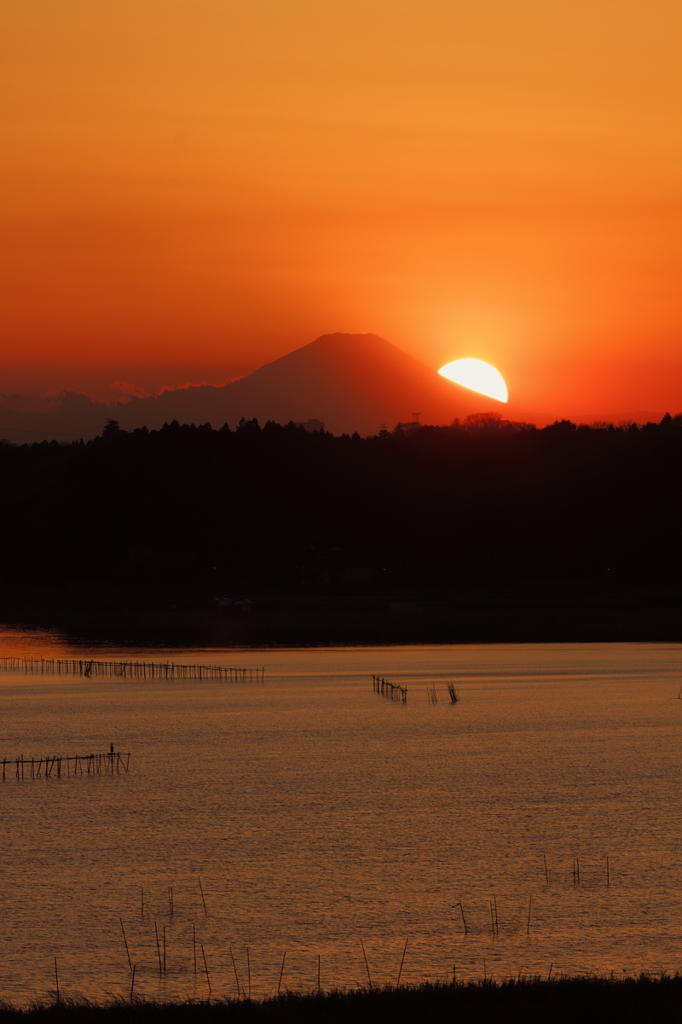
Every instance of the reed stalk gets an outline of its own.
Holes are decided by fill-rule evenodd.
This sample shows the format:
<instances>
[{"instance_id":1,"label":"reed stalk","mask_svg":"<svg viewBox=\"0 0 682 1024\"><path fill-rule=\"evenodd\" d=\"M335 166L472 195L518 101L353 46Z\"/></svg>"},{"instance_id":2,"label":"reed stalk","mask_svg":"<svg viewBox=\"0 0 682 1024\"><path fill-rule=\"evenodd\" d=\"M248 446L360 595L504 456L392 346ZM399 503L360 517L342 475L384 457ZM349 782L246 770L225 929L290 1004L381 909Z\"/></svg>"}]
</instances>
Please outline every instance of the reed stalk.
<instances>
[{"instance_id":1,"label":"reed stalk","mask_svg":"<svg viewBox=\"0 0 682 1024\"><path fill-rule=\"evenodd\" d=\"M201 948L208 988L208 997L209 1001L211 1000L212 990L209 972L205 953L203 944L201 944Z\"/></svg>"},{"instance_id":2,"label":"reed stalk","mask_svg":"<svg viewBox=\"0 0 682 1024\"><path fill-rule=\"evenodd\" d=\"M208 913L205 898L201 877L198 877L198 882L200 890L203 907L205 916L207 917Z\"/></svg>"},{"instance_id":3,"label":"reed stalk","mask_svg":"<svg viewBox=\"0 0 682 1024\"><path fill-rule=\"evenodd\" d=\"M283 954L279 977L277 992L278 996L280 994L282 981L285 962L287 954L286 949Z\"/></svg>"},{"instance_id":4,"label":"reed stalk","mask_svg":"<svg viewBox=\"0 0 682 1024\"><path fill-rule=\"evenodd\" d=\"M400 964L396 985L399 986L401 978L406 954L409 940L408 937L405 942Z\"/></svg>"},{"instance_id":5,"label":"reed stalk","mask_svg":"<svg viewBox=\"0 0 682 1024\"><path fill-rule=\"evenodd\" d=\"M360 938L360 942L362 949L368 980L370 990L373 988L369 966L365 949L363 940Z\"/></svg>"},{"instance_id":6,"label":"reed stalk","mask_svg":"<svg viewBox=\"0 0 682 1024\"><path fill-rule=\"evenodd\" d=\"M229 950L233 967L237 988L237 992L238 998L241 998L242 993L241 990L238 976L236 964L231 946Z\"/></svg>"},{"instance_id":7,"label":"reed stalk","mask_svg":"<svg viewBox=\"0 0 682 1024\"><path fill-rule=\"evenodd\" d=\"M129 948L123 923L122 918L119 918L124 943L129 966L129 970L133 971L132 970L132 963Z\"/></svg>"},{"instance_id":8,"label":"reed stalk","mask_svg":"<svg viewBox=\"0 0 682 1024\"><path fill-rule=\"evenodd\" d=\"M155 920L154 924L157 952L159 975L161 978L163 973L162 968L162 963L160 945L158 931L157 923Z\"/></svg>"},{"instance_id":9,"label":"reed stalk","mask_svg":"<svg viewBox=\"0 0 682 1024\"><path fill-rule=\"evenodd\" d=\"M463 905L460 900L458 903L454 905L459 907L461 914L465 936L468 935L468 929L465 915Z\"/></svg>"}]
</instances>

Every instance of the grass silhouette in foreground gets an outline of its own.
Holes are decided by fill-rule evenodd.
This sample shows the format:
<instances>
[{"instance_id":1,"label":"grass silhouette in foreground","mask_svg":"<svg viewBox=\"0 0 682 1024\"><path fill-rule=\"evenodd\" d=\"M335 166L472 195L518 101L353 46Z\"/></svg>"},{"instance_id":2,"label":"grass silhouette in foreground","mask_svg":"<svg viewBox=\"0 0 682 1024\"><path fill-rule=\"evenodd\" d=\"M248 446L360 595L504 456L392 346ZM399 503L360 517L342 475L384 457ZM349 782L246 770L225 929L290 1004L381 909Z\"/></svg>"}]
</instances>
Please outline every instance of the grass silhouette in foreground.
<instances>
[{"instance_id":1,"label":"grass silhouette in foreground","mask_svg":"<svg viewBox=\"0 0 682 1024\"><path fill-rule=\"evenodd\" d=\"M600 1022L679 1022L682 1018L682 974L653 976L615 980L603 977L558 978L552 981L538 978L458 984L439 984L308 994L290 993L266 1000L159 1002L137 999L131 1003L120 999L101 1006L85 1000L63 998L58 1002L38 1004L24 1010L0 1003L0 1024L26 1019L87 1024L91 1021L106 1024L155 1022L218 1021L261 1024L313 1024L317 1022L350 1022L354 1024L415 1022L473 1024L541 1024L565 1024Z\"/></svg>"}]
</instances>

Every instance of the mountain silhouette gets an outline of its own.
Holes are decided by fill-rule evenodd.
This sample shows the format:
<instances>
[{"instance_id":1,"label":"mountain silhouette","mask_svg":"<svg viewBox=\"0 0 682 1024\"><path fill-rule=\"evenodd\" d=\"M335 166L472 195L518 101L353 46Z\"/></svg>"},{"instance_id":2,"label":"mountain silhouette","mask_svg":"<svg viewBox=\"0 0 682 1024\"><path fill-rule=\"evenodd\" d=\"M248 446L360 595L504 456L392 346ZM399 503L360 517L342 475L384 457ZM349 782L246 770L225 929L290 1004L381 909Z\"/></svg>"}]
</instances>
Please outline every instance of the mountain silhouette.
<instances>
[{"instance_id":1,"label":"mountain silhouette","mask_svg":"<svg viewBox=\"0 0 682 1024\"><path fill-rule=\"evenodd\" d=\"M374 434L384 426L391 431L398 422L410 422L418 411L422 423L449 424L453 419L494 409L505 415L507 407L442 378L437 372L376 334L333 334L324 336L264 366L248 376L223 386L202 385L185 387L110 405L67 392L46 413L6 407L0 411L0 435L18 441L48 438L92 437L100 433L106 418L118 419L121 428L128 430L143 426L158 430L165 422L227 424L234 427L242 418L283 423L321 420L327 430L335 434L347 433Z\"/></svg>"},{"instance_id":2,"label":"mountain silhouette","mask_svg":"<svg viewBox=\"0 0 682 1024\"><path fill-rule=\"evenodd\" d=\"M234 425L242 418L285 423L316 419L324 422L326 429L335 434L358 432L363 435L375 433L385 424L390 430L399 422L411 421L416 411L424 423L448 424L455 418L502 405L443 379L433 370L389 342L373 334L357 335L337 333L323 336L313 342L263 366L250 375L222 387L203 386L186 388L143 399L135 399L121 409L118 417L123 428L138 426L158 427L174 419L184 422L211 422L214 427L227 423Z\"/></svg>"}]
</instances>

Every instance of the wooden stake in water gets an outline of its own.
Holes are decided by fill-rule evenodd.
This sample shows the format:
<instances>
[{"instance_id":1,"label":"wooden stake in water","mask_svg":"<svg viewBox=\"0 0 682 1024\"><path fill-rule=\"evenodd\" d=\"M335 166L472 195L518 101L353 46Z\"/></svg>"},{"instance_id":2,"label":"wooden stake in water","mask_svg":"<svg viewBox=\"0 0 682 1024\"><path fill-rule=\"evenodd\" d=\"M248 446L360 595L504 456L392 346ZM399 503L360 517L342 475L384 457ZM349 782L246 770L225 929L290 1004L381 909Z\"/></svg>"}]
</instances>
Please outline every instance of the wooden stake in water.
<instances>
[{"instance_id":1,"label":"wooden stake in water","mask_svg":"<svg viewBox=\"0 0 682 1024\"><path fill-rule=\"evenodd\" d=\"M208 969L206 957L204 949L203 944L201 944L201 948L204 964L207 982L208 988L208 998L210 1002L210 998L211 1000L212 991L209 972Z\"/></svg>"},{"instance_id":2,"label":"wooden stake in water","mask_svg":"<svg viewBox=\"0 0 682 1024\"><path fill-rule=\"evenodd\" d=\"M396 985L396 987L400 985L401 978L407 949L409 940L409 937L405 942L399 969Z\"/></svg>"},{"instance_id":3,"label":"wooden stake in water","mask_svg":"<svg viewBox=\"0 0 682 1024\"><path fill-rule=\"evenodd\" d=\"M547 861L546 854L543 853L544 868L546 884L549 885L549 875Z\"/></svg>"},{"instance_id":4,"label":"wooden stake in water","mask_svg":"<svg viewBox=\"0 0 682 1024\"><path fill-rule=\"evenodd\" d=\"M199 875L198 880L202 901L204 911L206 918L208 915L207 908L204 893L201 878Z\"/></svg>"},{"instance_id":5,"label":"wooden stake in water","mask_svg":"<svg viewBox=\"0 0 682 1024\"><path fill-rule=\"evenodd\" d=\"M134 994L134 990L136 970L136 964L134 964L132 970L131 982L130 993L130 1002L133 1003Z\"/></svg>"},{"instance_id":6,"label":"wooden stake in water","mask_svg":"<svg viewBox=\"0 0 682 1024\"><path fill-rule=\"evenodd\" d=\"M462 902L460 901L454 905L460 908L463 925L464 931L465 936L469 934Z\"/></svg>"},{"instance_id":7,"label":"wooden stake in water","mask_svg":"<svg viewBox=\"0 0 682 1024\"><path fill-rule=\"evenodd\" d=\"M121 918L119 918L125 947L130 970L132 971L132 963L123 922Z\"/></svg>"},{"instance_id":8,"label":"wooden stake in water","mask_svg":"<svg viewBox=\"0 0 682 1024\"><path fill-rule=\"evenodd\" d=\"M367 957L364 945L362 938L360 941L361 945L368 978L369 988L371 989L373 988L372 983Z\"/></svg>"},{"instance_id":9,"label":"wooden stake in water","mask_svg":"<svg viewBox=\"0 0 682 1024\"><path fill-rule=\"evenodd\" d=\"M56 999L56 1004L60 1004L60 996L59 981L57 961L56 954L54 957L54 971L55 977Z\"/></svg>"},{"instance_id":10,"label":"wooden stake in water","mask_svg":"<svg viewBox=\"0 0 682 1024\"><path fill-rule=\"evenodd\" d=\"M278 996L280 994L283 974L287 952L284 950L279 977L278 987L277 992Z\"/></svg>"}]
</instances>

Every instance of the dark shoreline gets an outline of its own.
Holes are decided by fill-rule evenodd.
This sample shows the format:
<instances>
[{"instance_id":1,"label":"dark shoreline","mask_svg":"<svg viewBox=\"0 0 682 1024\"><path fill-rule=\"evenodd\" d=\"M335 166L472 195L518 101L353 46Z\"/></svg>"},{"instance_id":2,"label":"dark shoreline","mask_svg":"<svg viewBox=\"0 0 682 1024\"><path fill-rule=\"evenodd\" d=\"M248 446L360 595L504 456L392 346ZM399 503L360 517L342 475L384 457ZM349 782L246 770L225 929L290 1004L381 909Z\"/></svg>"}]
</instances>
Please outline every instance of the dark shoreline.
<instances>
[{"instance_id":1,"label":"dark shoreline","mask_svg":"<svg viewBox=\"0 0 682 1024\"><path fill-rule=\"evenodd\" d=\"M215 594L192 591L142 590L96 584L60 589L28 589L0 592L0 622L7 626L58 631L69 644L88 646L99 645L185 647L273 647L501 643L682 642L682 589L624 590L545 588L532 590L374 593L249 593L253 610L246 612L219 605Z\"/></svg>"},{"instance_id":2,"label":"dark shoreline","mask_svg":"<svg viewBox=\"0 0 682 1024\"><path fill-rule=\"evenodd\" d=\"M25 1020L80 1024L127 1024L203 1022L225 1021L229 1024L359 1024L439 1024L447 1022L468 1024L573 1024L577 1021L598 1024L677 1024L682 1017L682 975L632 978L617 980L605 977L559 978L555 980L528 979L459 984L435 984L310 994L291 993L262 1001L158 1002L135 999L132 1003L121 999L102 1005L76 1000L39 1004L24 1010L0 1003L0 1024Z\"/></svg>"}]
</instances>

